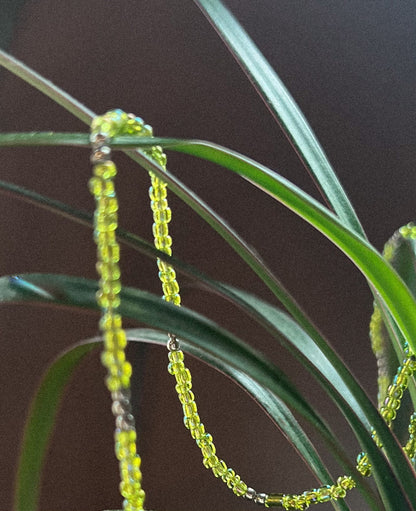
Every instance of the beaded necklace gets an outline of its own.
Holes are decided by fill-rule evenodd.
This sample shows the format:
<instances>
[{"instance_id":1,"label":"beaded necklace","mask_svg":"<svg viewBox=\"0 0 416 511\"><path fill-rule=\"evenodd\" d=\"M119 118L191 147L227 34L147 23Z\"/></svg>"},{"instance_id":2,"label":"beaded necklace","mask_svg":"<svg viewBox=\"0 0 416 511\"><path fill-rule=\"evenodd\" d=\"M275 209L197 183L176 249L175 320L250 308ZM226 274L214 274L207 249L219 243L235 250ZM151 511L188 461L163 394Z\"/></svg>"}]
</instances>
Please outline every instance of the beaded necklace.
<instances>
[{"instance_id":1,"label":"beaded necklace","mask_svg":"<svg viewBox=\"0 0 416 511\"><path fill-rule=\"evenodd\" d=\"M110 140L113 136L131 135L147 137L153 137L152 128L140 118L116 109L94 119L91 126L91 136L93 175L88 184L95 199L94 237L97 247L97 271L100 277L97 303L101 310L100 329L102 333L104 348L100 359L107 370L106 385L111 394L113 414L115 418L115 453L119 462L120 476L120 493L124 498L123 507L124 511L143 511L145 496L142 486L141 459L137 452L135 422L131 412L130 395L131 364L126 360L125 351L127 340L119 312L121 287L119 262L120 250L116 238L118 202L115 191L114 180L117 170L111 158ZM248 486L225 461L218 457L212 436L206 430L200 419L193 391L191 374L184 361L184 354L175 335L169 332L167 344L169 361L168 372L175 377L177 395L182 406L185 426L201 451L204 466L225 483L237 496L246 498L266 507L280 507L286 510L305 510L312 504L345 498L347 491L355 488L356 484L352 476L340 476L334 484L307 490L300 494L269 493L259 492ZM155 247L170 256L172 252L168 226L171 219L171 212L167 200L167 184L150 171L151 185L149 192L154 221L153 230ZM387 391L387 396L379 411L390 428L401 403L401 399L416 368L416 359L406 345L404 360ZM175 270L170 264L158 259L157 263L164 299L179 307L181 300ZM410 419L409 438L403 449L415 465L416 439L416 413ZM166 157L160 145L144 150L157 164L166 170ZM371 476L371 466L367 454L361 452L357 458L357 471L364 476ZM382 444L373 431L374 442L382 449Z\"/></svg>"}]
</instances>

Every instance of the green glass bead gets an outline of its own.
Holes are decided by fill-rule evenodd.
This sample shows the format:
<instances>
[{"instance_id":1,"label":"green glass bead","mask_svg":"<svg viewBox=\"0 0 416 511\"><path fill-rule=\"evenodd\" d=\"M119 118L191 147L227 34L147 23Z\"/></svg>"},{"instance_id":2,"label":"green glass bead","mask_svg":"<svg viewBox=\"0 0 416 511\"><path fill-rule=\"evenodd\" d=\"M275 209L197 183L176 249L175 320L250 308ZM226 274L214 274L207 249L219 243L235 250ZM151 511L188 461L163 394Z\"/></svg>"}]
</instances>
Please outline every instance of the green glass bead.
<instances>
[{"instance_id":1,"label":"green glass bead","mask_svg":"<svg viewBox=\"0 0 416 511\"><path fill-rule=\"evenodd\" d=\"M232 468L228 468L226 472L222 477L222 479L227 485L228 486L230 481L236 476L235 472Z\"/></svg>"},{"instance_id":2,"label":"green glass bead","mask_svg":"<svg viewBox=\"0 0 416 511\"><path fill-rule=\"evenodd\" d=\"M105 331L104 336L104 344L109 350L113 350L118 349L122 350L126 347L127 343L127 339L126 334L124 330L120 328L116 328L114 329ZM116 323L118 324L118 320Z\"/></svg>"},{"instance_id":3,"label":"green glass bead","mask_svg":"<svg viewBox=\"0 0 416 511\"><path fill-rule=\"evenodd\" d=\"M169 232L168 225L165 223L154 223L152 228L153 236L156 238L167 236Z\"/></svg>"},{"instance_id":4,"label":"green glass bead","mask_svg":"<svg viewBox=\"0 0 416 511\"><path fill-rule=\"evenodd\" d=\"M100 258L104 263L118 263L120 258L120 248L118 244L119 243L111 243L101 247L99 252Z\"/></svg>"},{"instance_id":5,"label":"green glass bead","mask_svg":"<svg viewBox=\"0 0 416 511\"><path fill-rule=\"evenodd\" d=\"M159 271L159 277L162 283L170 282L176 279L176 274L175 270L171 267L166 267L166 270L164 271Z\"/></svg>"},{"instance_id":6,"label":"green glass bead","mask_svg":"<svg viewBox=\"0 0 416 511\"><path fill-rule=\"evenodd\" d=\"M163 293L166 295L175 295L179 293L179 286L177 282L175 281L170 281L172 282L167 282L162 284Z\"/></svg>"},{"instance_id":7,"label":"green glass bead","mask_svg":"<svg viewBox=\"0 0 416 511\"><path fill-rule=\"evenodd\" d=\"M396 415L396 411L393 409L387 407L383 407L380 409L380 413L385 421L389 424L395 419Z\"/></svg>"},{"instance_id":8,"label":"green glass bead","mask_svg":"<svg viewBox=\"0 0 416 511\"><path fill-rule=\"evenodd\" d=\"M101 163L94 165L93 170L93 172L96 177L100 177L104 179L105 180L110 179L116 176L117 172L116 166L115 166L114 162L110 161L106 161Z\"/></svg>"},{"instance_id":9,"label":"green glass bead","mask_svg":"<svg viewBox=\"0 0 416 511\"><path fill-rule=\"evenodd\" d=\"M189 369L184 367L179 370L175 373L175 377L178 384L183 385L187 383L192 381L191 373L190 373Z\"/></svg>"},{"instance_id":10,"label":"green glass bead","mask_svg":"<svg viewBox=\"0 0 416 511\"><path fill-rule=\"evenodd\" d=\"M197 411L197 407L195 402L194 401L183 405L183 411L185 416L190 417L194 416L194 415Z\"/></svg>"},{"instance_id":11,"label":"green glass bead","mask_svg":"<svg viewBox=\"0 0 416 511\"><path fill-rule=\"evenodd\" d=\"M105 367L108 367L112 365L116 365L119 366L124 363L125 359L125 353L123 350L109 351L105 350L101 355L101 359L102 363Z\"/></svg>"},{"instance_id":12,"label":"green glass bead","mask_svg":"<svg viewBox=\"0 0 416 511\"><path fill-rule=\"evenodd\" d=\"M172 218L172 214L171 210L168 206L166 209L162 210L155 210L154 213L154 221L157 223L166 223L166 224L170 222Z\"/></svg>"},{"instance_id":13,"label":"green glass bead","mask_svg":"<svg viewBox=\"0 0 416 511\"><path fill-rule=\"evenodd\" d=\"M339 498L344 498L346 495L346 490L341 487L337 485L333 485L331 488L331 496L333 500L337 500Z\"/></svg>"},{"instance_id":14,"label":"green glass bead","mask_svg":"<svg viewBox=\"0 0 416 511\"><path fill-rule=\"evenodd\" d=\"M100 279L99 283L102 291L104 294L113 295L115 296L121 292L121 285L120 281L116 280L114 280Z\"/></svg>"},{"instance_id":15,"label":"green glass bead","mask_svg":"<svg viewBox=\"0 0 416 511\"><path fill-rule=\"evenodd\" d=\"M326 502L330 500L331 500L331 491L332 487L328 485L327 485L317 489L317 502Z\"/></svg>"},{"instance_id":16,"label":"green glass bead","mask_svg":"<svg viewBox=\"0 0 416 511\"><path fill-rule=\"evenodd\" d=\"M212 471L215 477L219 477L223 479L226 476L228 468L226 464L223 460L220 459L218 463L215 467L212 468Z\"/></svg>"},{"instance_id":17,"label":"green glass bead","mask_svg":"<svg viewBox=\"0 0 416 511\"><path fill-rule=\"evenodd\" d=\"M166 211L168 208L168 203L166 199L167 198L162 198L164 194L164 192L161 193L162 197L156 199L151 201L151 207L153 211Z\"/></svg>"},{"instance_id":18,"label":"green glass bead","mask_svg":"<svg viewBox=\"0 0 416 511\"><path fill-rule=\"evenodd\" d=\"M284 494L279 493L277 494L269 494L266 499L265 503L265 507L283 507L283 500Z\"/></svg>"},{"instance_id":19,"label":"green glass bead","mask_svg":"<svg viewBox=\"0 0 416 511\"><path fill-rule=\"evenodd\" d=\"M159 238L155 238L154 241L155 247L159 250L163 251L169 255L171 255L172 238L169 236L164 236L166 237Z\"/></svg>"},{"instance_id":20,"label":"green glass bead","mask_svg":"<svg viewBox=\"0 0 416 511\"><path fill-rule=\"evenodd\" d=\"M179 362L183 362L184 360L184 353L180 350L176 350L178 351L173 351L169 352L168 357L171 363Z\"/></svg>"},{"instance_id":21,"label":"green glass bead","mask_svg":"<svg viewBox=\"0 0 416 511\"><path fill-rule=\"evenodd\" d=\"M282 500L282 504L285 509L288 510L295 509L296 501L293 495L284 495Z\"/></svg>"},{"instance_id":22,"label":"green glass bead","mask_svg":"<svg viewBox=\"0 0 416 511\"><path fill-rule=\"evenodd\" d=\"M180 306L181 302L181 299L179 294L174 294L176 295L170 295L163 298L168 302L173 304L177 306Z\"/></svg>"},{"instance_id":23,"label":"green glass bead","mask_svg":"<svg viewBox=\"0 0 416 511\"><path fill-rule=\"evenodd\" d=\"M194 394L192 391L188 390L188 391L178 394L180 402L184 405L189 403L194 402L195 398Z\"/></svg>"},{"instance_id":24,"label":"green glass bead","mask_svg":"<svg viewBox=\"0 0 416 511\"><path fill-rule=\"evenodd\" d=\"M184 364L181 362L178 362L174 363L169 363L168 366L168 370L169 374L177 376L175 375L184 369Z\"/></svg>"},{"instance_id":25,"label":"green glass bead","mask_svg":"<svg viewBox=\"0 0 416 511\"><path fill-rule=\"evenodd\" d=\"M149 196L151 200L151 208L153 209L153 204L157 203L158 201L162 201L166 199L167 195L167 191L166 186L164 187L157 186L153 186L149 188ZM162 208L156 207L154 209L161 211L165 210L165 211L169 209L166 200L166 202Z\"/></svg>"},{"instance_id":26,"label":"green glass bead","mask_svg":"<svg viewBox=\"0 0 416 511\"><path fill-rule=\"evenodd\" d=\"M337 480L337 485L344 489L345 490L349 490L353 489L356 485L352 477L348 476L339 476Z\"/></svg>"},{"instance_id":27,"label":"green glass bead","mask_svg":"<svg viewBox=\"0 0 416 511\"><path fill-rule=\"evenodd\" d=\"M192 430L193 430L198 427L198 426L200 423L200 419L198 414L196 412L194 415L190 416L184 416L184 423L186 428Z\"/></svg>"},{"instance_id":28,"label":"green glass bead","mask_svg":"<svg viewBox=\"0 0 416 511\"><path fill-rule=\"evenodd\" d=\"M199 424L190 430L191 431L191 435L194 440L198 440L202 438L205 434L205 428L203 424L201 423L199 423Z\"/></svg>"},{"instance_id":29,"label":"green glass bead","mask_svg":"<svg viewBox=\"0 0 416 511\"><path fill-rule=\"evenodd\" d=\"M218 464L219 460L219 458L214 454L209 457L204 457L203 459L203 463L206 469L211 469Z\"/></svg>"},{"instance_id":30,"label":"green glass bead","mask_svg":"<svg viewBox=\"0 0 416 511\"><path fill-rule=\"evenodd\" d=\"M96 294L96 300L99 306L103 308L107 308L111 307L114 308L118 308L120 304L120 298L111 294L109 294L103 293L100 289Z\"/></svg>"},{"instance_id":31,"label":"green glass bead","mask_svg":"<svg viewBox=\"0 0 416 511\"><path fill-rule=\"evenodd\" d=\"M102 316L99 323L100 330L104 331L108 331L112 330L117 332L121 329L122 325L122 319L121 315L112 313L105 312ZM124 338L126 337L124 332ZM116 334L119 335L121 334Z\"/></svg>"},{"instance_id":32,"label":"green glass bead","mask_svg":"<svg viewBox=\"0 0 416 511\"><path fill-rule=\"evenodd\" d=\"M178 384L174 387L179 396L179 394L186 392L192 388L192 382L187 382L183 384Z\"/></svg>"}]
</instances>

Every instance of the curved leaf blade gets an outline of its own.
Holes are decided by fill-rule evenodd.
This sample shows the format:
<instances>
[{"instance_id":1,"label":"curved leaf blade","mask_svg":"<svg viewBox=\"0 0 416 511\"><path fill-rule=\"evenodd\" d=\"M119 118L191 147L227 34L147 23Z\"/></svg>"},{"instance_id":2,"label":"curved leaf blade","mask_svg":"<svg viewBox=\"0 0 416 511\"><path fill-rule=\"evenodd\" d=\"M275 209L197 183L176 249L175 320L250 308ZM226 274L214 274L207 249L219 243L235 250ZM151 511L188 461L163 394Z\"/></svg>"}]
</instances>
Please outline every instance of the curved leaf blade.
<instances>
[{"instance_id":1,"label":"curved leaf blade","mask_svg":"<svg viewBox=\"0 0 416 511\"><path fill-rule=\"evenodd\" d=\"M312 409L299 398L298 394L281 373L253 350L198 315L183 308L177 308L146 293L130 289L124 289L121 312L127 317L138 319L168 331L173 331L185 339L191 339L203 352L210 351L217 359L226 361L231 368L242 371L259 384L277 395L309 420L325 437L327 428ZM390 458L396 477L385 458L376 447L367 429L349 407L343 406L344 412L362 446L368 453L373 464L375 477L377 481L388 511L400 505L400 509L411 510L412 508L401 488L401 484L405 485L409 499L413 499L412 488L409 484L414 485L414 474L387 427L379 417L380 424L376 424L376 428L387 452L393 453ZM0 279L0 301L24 301L96 308L94 295L97 288L95 283L84 279L47 275L27 275L24 280Z\"/></svg>"},{"instance_id":2,"label":"curved leaf blade","mask_svg":"<svg viewBox=\"0 0 416 511\"><path fill-rule=\"evenodd\" d=\"M33 400L29 414L29 418L26 423L17 470L14 498L14 511L35 511L38 506L42 468L49 440L51 436L56 415L63 392L71 376L73 370L96 345L83 344L62 354L50 367L42 380Z\"/></svg>"},{"instance_id":3,"label":"curved leaf blade","mask_svg":"<svg viewBox=\"0 0 416 511\"><path fill-rule=\"evenodd\" d=\"M240 24L220 0L194 0L207 17L243 70L273 116L291 143L305 167L309 170L318 188L331 206L341 221L357 233L365 237L364 231L357 216L326 155L309 124L293 98L269 63Z\"/></svg>"},{"instance_id":4,"label":"curved leaf blade","mask_svg":"<svg viewBox=\"0 0 416 511\"><path fill-rule=\"evenodd\" d=\"M84 341L72 347L54 361L44 374L41 384L35 394L34 400L26 422L26 431L22 445L22 453L16 479L16 489L14 505L14 511L25 511L37 509L41 477L41 471L47 448L48 441L58 412L59 402L62 398L65 385L86 354L95 348L101 346L102 342L100 338L96 338ZM216 358L205 352L204 357L205 362L227 374L241 385L261 407L265 409L275 423L283 432L318 478L323 484L331 484L331 478L312 444L287 407L279 398L261 387L240 371L228 369L227 364L217 364ZM166 334L151 329L133 329L125 331L129 341L153 343L163 346L166 344ZM185 351L196 356L200 355L198 348L190 342L184 340L181 345ZM335 508L341 510L348 511L348 508L342 500L336 504Z\"/></svg>"}]
</instances>

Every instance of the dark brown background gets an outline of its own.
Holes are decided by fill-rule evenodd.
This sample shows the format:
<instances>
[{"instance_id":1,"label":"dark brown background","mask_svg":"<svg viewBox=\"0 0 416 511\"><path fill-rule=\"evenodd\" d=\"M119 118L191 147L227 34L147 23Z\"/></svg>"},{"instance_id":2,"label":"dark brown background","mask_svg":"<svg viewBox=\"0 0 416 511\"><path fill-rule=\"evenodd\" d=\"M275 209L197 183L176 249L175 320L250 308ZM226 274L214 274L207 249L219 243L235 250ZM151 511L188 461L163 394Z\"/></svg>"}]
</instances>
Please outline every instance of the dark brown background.
<instances>
[{"instance_id":1,"label":"dark brown background","mask_svg":"<svg viewBox=\"0 0 416 511\"><path fill-rule=\"evenodd\" d=\"M211 27L191 0L81 1L33 0L19 3L2 1L3 47L99 113L118 107L142 116L159 135L207 139L238 150L275 169L317 197L314 186L264 106ZM310 121L355 206L371 242L379 249L396 228L414 218L415 110L415 3L411 1L369 1L231 0L227 2L284 81ZM169 155L169 168L213 206L263 256L347 362L374 399L376 371L369 347L367 327L372 299L363 279L350 262L309 226L239 178L207 163L174 154ZM253 505L237 499L202 467L199 454L184 429L162 349L134 348L130 354L138 368L135 399L148 508L160 511L253 509ZM68 390L49 452L42 494L41 510L90 511L119 507L117 466L112 452L112 419L97 354L85 362ZM0 316L2 344L1 371L1 404L0 509L10 509L13 477L24 418L33 390L45 368L64 347L95 334L97 317L89 313L3 305ZM221 454L254 488L290 492L312 487L316 482L278 431L246 395L222 376L192 360L201 415ZM1 275L29 272L58 272L94 278L95 249L89 231L2 194L0 203ZM86 149L2 149L1 178L91 211L93 205L87 189L90 167ZM174 219L172 226L175 254L220 279L245 288L270 300L270 295L234 253L185 206L171 196ZM348 446L353 460L358 448L342 418L292 359L260 330L228 304L201 292L184 280L182 302L211 317L273 357L321 409ZM86 127L20 80L0 70L0 130L86 131ZM151 224L147 195L148 176L121 156L119 186L122 226L150 240ZM124 283L160 293L154 263L124 248L123 253Z\"/></svg>"}]
</instances>

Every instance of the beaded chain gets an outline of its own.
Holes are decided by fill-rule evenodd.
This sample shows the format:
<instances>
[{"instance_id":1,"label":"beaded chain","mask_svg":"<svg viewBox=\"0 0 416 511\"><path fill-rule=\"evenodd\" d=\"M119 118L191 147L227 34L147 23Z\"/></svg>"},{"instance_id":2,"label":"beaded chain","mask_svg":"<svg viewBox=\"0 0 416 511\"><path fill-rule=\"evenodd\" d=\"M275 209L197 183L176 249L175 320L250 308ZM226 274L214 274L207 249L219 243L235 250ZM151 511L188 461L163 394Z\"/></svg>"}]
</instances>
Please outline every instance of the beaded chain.
<instances>
[{"instance_id":1,"label":"beaded chain","mask_svg":"<svg viewBox=\"0 0 416 511\"><path fill-rule=\"evenodd\" d=\"M91 127L91 136L93 175L88 184L95 199L96 207L94 218L94 237L97 247L97 271L100 276L97 303L101 310L100 329L103 335L104 345L101 360L107 371L106 384L112 398L112 411L115 417L115 451L120 467L120 493L124 498L123 507L124 511L143 511L145 495L141 485L141 459L137 452L135 423L130 404L130 383L132 368L125 355L127 341L119 312L121 287L119 262L120 252L116 237L118 204L113 180L118 172L111 158L110 140L113 136L130 135L153 137L153 129L140 118L119 110L115 110L95 118ZM237 496L246 498L266 507L280 507L286 510L304 510L313 504L341 499L357 485L351 476L339 476L335 483L308 490L300 494L267 493L259 492L248 486L235 471L227 466L226 462L217 455L212 436L201 422L193 391L191 374L185 363L185 357L175 334L169 333L167 343L169 364L168 372L175 377L177 394L183 410L184 424L201 451L204 466L225 483ZM172 216L167 200L167 184L150 171L151 185L149 193L153 215L153 231L155 247L170 256L172 252L172 242L168 226ZM405 345L405 358L392 383L388 386L384 403L380 408L380 413L390 428L401 403L401 399L416 368L416 358ZM158 258L159 278L162 284L163 299L177 306L181 304L180 291L174 267ZM415 466L416 440L416 412L410 417L409 438L403 449ZM159 145L144 150L159 166L166 170L166 156ZM364 476L371 476L371 465L366 453L360 453L357 458L357 471ZM403 228L409 237L416 238L416 227L410 226ZM373 438L378 447L383 447L374 431Z\"/></svg>"}]
</instances>

